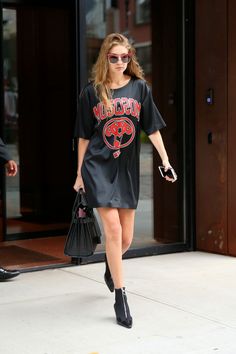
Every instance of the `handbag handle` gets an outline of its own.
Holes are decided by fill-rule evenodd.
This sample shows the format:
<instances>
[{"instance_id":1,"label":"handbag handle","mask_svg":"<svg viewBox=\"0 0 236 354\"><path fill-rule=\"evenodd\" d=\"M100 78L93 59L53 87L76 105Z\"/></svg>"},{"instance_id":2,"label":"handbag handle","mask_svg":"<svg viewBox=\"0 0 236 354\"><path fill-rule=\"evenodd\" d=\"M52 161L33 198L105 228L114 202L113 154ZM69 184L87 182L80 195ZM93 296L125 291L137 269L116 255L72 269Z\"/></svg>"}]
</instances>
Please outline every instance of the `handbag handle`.
<instances>
[{"instance_id":1,"label":"handbag handle","mask_svg":"<svg viewBox=\"0 0 236 354\"><path fill-rule=\"evenodd\" d=\"M80 207L84 210L88 208L87 202L85 197L85 193L83 189L81 187L77 193L72 209L72 213L73 217L75 217L78 209Z\"/></svg>"},{"instance_id":2,"label":"handbag handle","mask_svg":"<svg viewBox=\"0 0 236 354\"><path fill-rule=\"evenodd\" d=\"M78 192L79 193L81 197L80 199L80 203L82 207L82 208L84 211L87 207L88 209L88 204L86 199L86 195L83 189L81 187Z\"/></svg>"}]
</instances>

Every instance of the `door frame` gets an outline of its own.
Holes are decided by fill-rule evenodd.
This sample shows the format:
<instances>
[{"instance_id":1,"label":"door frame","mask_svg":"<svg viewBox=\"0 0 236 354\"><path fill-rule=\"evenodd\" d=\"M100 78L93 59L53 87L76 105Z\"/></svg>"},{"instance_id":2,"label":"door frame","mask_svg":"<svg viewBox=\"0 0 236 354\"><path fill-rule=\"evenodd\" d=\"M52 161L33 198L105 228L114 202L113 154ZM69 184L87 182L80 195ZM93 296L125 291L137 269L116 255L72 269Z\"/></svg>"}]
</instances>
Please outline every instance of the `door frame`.
<instances>
[{"instance_id":1,"label":"door frame","mask_svg":"<svg viewBox=\"0 0 236 354\"><path fill-rule=\"evenodd\" d=\"M0 225L0 242L4 240L4 237L6 233L6 194L5 173L5 169L1 167L0 170L0 191L1 195L0 200L0 216L1 220ZM3 72L3 55L0 55L0 135L3 139L4 141L4 123L3 119L4 115L4 98L3 77L4 73ZM3 19L3 15L2 17L3 11L2 12L3 6L2 1L0 4L0 46L1 50L0 53L3 53Z\"/></svg>"},{"instance_id":2,"label":"door frame","mask_svg":"<svg viewBox=\"0 0 236 354\"><path fill-rule=\"evenodd\" d=\"M153 255L173 253L185 251L192 251L196 250L195 214L195 19L195 0L181 0L178 16L180 22L178 26L179 31L178 35L181 49L178 54L178 65L179 69L178 84L178 91L181 97L178 97L179 105L177 113L179 117L182 117L182 124L178 131L182 143L179 149L178 154L180 162L178 175L181 185L179 199L182 203L180 208L184 211L180 216L180 228L179 232L183 233L184 242L158 245L149 247L143 247L139 249L129 249L123 258L130 258ZM96 254L88 259L80 260L74 260L76 264L80 263L85 264L103 260L103 254ZM81 59L82 66L86 59L84 54ZM85 31L85 27L79 29Z\"/></svg>"},{"instance_id":3,"label":"door frame","mask_svg":"<svg viewBox=\"0 0 236 354\"><path fill-rule=\"evenodd\" d=\"M196 221L195 217L196 213L195 162L195 0L182 0L182 67L181 74L182 78L181 83L183 91L182 96L182 106L180 112L183 117L182 137L183 175L183 188L182 192L183 202L183 229L187 246L189 250L196 250Z\"/></svg>"}]
</instances>

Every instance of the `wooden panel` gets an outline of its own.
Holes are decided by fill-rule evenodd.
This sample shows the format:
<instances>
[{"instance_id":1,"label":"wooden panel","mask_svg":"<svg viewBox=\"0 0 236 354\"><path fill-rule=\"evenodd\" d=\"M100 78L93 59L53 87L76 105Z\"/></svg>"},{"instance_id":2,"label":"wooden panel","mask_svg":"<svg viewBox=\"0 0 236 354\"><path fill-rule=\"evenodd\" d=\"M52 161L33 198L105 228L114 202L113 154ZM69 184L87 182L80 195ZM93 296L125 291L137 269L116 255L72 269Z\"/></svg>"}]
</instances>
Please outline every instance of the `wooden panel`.
<instances>
[{"instance_id":1,"label":"wooden panel","mask_svg":"<svg viewBox=\"0 0 236 354\"><path fill-rule=\"evenodd\" d=\"M228 42L228 244L229 254L236 256L236 154L235 150L236 142L236 96L236 27L236 4L235 0L228 0L229 8L228 15L229 13L228 24L229 31Z\"/></svg>"},{"instance_id":2,"label":"wooden panel","mask_svg":"<svg viewBox=\"0 0 236 354\"><path fill-rule=\"evenodd\" d=\"M200 250L210 251L223 254L227 253L227 0L198 0L196 3L196 224L197 248ZM206 93L209 88L214 88L214 105L206 105ZM211 138L210 133L212 133L212 145L207 140Z\"/></svg>"}]
</instances>

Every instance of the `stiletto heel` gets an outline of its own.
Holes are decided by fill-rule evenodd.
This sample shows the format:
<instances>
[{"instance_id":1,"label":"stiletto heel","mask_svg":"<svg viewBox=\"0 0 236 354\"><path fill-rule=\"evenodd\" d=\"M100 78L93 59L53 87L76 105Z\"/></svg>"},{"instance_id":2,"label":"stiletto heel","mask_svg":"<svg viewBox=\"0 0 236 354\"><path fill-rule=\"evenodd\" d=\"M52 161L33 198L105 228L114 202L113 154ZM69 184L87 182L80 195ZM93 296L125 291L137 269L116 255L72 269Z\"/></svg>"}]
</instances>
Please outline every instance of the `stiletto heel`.
<instances>
[{"instance_id":1,"label":"stiletto heel","mask_svg":"<svg viewBox=\"0 0 236 354\"><path fill-rule=\"evenodd\" d=\"M133 323L132 318L130 314L129 305L128 307L127 297L125 292L125 288L121 288L119 289L115 289L115 302L114 307L116 315L117 322L118 324L127 328L131 328Z\"/></svg>"},{"instance_id":2,"label":"stiletto heel","mask_svg":"<svg viewBox=\"0 0 236 354\"><path fill-rule=\"evenodd\" d=\"M114 292L114 283L112 278L111 275L107 259L106 254L105 256L105 260L106 268L105 272L104 277L105 282L108 288L111 292Z\"/></svg>"}]
</instances>

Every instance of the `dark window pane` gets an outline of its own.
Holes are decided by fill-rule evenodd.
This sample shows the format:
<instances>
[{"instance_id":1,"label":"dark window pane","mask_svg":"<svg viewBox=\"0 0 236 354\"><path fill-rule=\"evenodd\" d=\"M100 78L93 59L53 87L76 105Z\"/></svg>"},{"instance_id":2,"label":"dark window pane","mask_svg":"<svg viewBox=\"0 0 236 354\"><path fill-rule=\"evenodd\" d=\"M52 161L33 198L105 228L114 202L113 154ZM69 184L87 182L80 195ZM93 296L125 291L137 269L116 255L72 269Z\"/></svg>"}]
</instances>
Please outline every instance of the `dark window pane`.
<instances>
[{"instance_id":1,"label":"dark window pane","mask_svg":"<svg viewBox=\"0 0 236 354\"><path fill-rule=\"evenodd\" d=\"M149 23L150 21L150 0L136 0L136 23L139 24Z\"/></svg>"}]
</instances>

